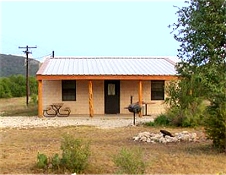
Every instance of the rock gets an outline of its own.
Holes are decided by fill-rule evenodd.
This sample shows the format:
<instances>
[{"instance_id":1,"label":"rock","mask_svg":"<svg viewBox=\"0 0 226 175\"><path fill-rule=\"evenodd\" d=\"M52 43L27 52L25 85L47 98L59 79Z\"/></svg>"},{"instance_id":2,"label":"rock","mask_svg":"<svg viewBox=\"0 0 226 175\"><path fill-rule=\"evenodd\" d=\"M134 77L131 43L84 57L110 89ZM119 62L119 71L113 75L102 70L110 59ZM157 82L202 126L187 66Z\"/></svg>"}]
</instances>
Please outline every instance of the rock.
<instances>
[{"instance_id":1,"label":"rock","mask_svg":"<svg viewBox=\"0 0 226 175\"><path fill-rule=\"evenodd\" d=\"M190 137L188 134L186 134L180 139L183 141L189 141Z\"/></svg>"},{"instance_id":2,"label":"rock","mask_svg":"<svg viewBox=\"0 0 226 175\"><path fill-rule=\"evenodd\" d=\"M191 140L190 141L196 142L197 140L197 134L195 133L191 133Z\"/></svg>"},{"instance_id":3,"label":"rock","mask_svg":"<svg viewBox=\"0 0 226 175\"><path fill-rule=\"evenodd\" d=\"M161 143L166 143L167 142L166 138L162 137L159 139L160 144Z\"/></svg>"},{"instance_id":4,"label":"rock","mask_svg":"<svg viewBox=\"0 0 226 175\"><path fill-rule=\"evenodd\" d=\"M167 143L173 143L182 141L187 142L193 142L197 141L198 138L196 133L190 133L187 131L181 131L183 132L173 134L176 136L172 137L167 135L163 136L163 134L159 133L142 132L137 135L138 136L133 137L133 140L136 141L140 141L150 143L157 143L157 142L166 144Z\"/></svg>"},{"instance_id":5,"label":"rock","mask_svg":"<svg viewBox=\"0 0 226 175\"><path fill-rule=\"evenodd\" d=\"M134 139L132 140L136 141L139 141L140 138L137 136L132 138Z\"/></svg>"},{"instance_id":6,"label":"rock","mask_svg":"<svg viewBox=\"0 0 226 175\"><path fill-rule=\"evenodd\" d=\"M144 136L140 138L140 141L146 142L147 141L147 137Z\"/></svg>"},{"instance_id":7,"label":"rock","mask_svg":"<svg viewBox=\"0 0 226 175\"><path fill-rule=\"evenodd\" d=\"M157 134L154 133L150 133L150 136L153 137Z\"/></svg>"},{"instance_id":8,"label":"rock","mask_svg":"<svg viewBox=\"0 0 226 175\"><path fill-rule=\"evenodd\" d=\"M189 134L189 132L187 131L182 131L183 134Z\"/></svg>"},{"instance_id":9,"label":"rock","mask_svg":"<svg viewBox=\"0 0 226 175\"><path fill-rule=\"evenodd\" d=\"M177 142L179 140L175 137L165 136L167 142L169 143L173 142Z\"/></svg>"},{"instance_id":10,"label":"rock","mask_svg":"<svg viewBox=\"0 0 226 175\"><path fill-rule=\"evenodd\" d=\"M149 138L147 138L146 142L149 143L151 142L151 139Z\"/></svg>"},{"instance_id":11,"label":"rock","mask_svg":"<svg viewBox=\"0 0 226 175\"><path fill-rule=\"evenodd\" d=\"M179 142L181 140L179 140L175 137L172 138L171 136L172 143L173 142Z\"/></svg>"},{"instance_id":12,"label":"rock","mask_svg":"<svg viewBox=\"0 0 226 175\"><path fill-rule=\"evenodd\" d=\"M151 137L151 141L152 140L156 142L158 142L161 137L160 137L154 136L156 137Z\"/></svg>"},{"instance_id":13,"label":"rock","mask_svg":"<svg viewBox=\"0 0 226 175\"><path fill-rule=\"evenodd\" d=\"M142 132L141 134L140 132L138 136L141 137L150 137L150 132Z\"/></svg>"}]
</instances>

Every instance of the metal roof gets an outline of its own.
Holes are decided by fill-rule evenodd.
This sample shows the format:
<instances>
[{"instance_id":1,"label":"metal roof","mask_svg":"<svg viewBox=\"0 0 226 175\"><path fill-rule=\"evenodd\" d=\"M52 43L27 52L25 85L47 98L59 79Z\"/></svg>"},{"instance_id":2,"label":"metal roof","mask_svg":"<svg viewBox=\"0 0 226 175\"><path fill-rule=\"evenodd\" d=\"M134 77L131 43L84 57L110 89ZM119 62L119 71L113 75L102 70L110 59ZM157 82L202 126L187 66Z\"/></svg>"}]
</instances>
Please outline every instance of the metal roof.
<instances>
[{"instance_id":1,"label":"metal roof","mask_svg":"<svg viewBox=\"0 0 226 175\"><path fill-rule=\"evenodd\" d=\"M54 58L50 58L46 59L41 67L37 73L37 75L98 75L102 76L107 75L165 75L176 75L175 63L166 57L56 57Z\"/></svg>"}]
</instances>

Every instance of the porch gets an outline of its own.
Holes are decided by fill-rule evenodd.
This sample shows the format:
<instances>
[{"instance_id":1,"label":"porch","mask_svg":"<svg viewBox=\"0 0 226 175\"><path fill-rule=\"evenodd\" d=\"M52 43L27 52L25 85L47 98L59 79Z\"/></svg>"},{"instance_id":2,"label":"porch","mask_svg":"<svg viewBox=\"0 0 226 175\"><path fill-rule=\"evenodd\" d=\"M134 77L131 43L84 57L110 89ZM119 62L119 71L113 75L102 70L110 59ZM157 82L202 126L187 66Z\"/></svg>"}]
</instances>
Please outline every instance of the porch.
<instances>
[{"instance_id":1,"label":"porch","mask_svg":"<svg viewBox=\"0 0 226 175\"><path fill-rule=\"evenodd\" d=\"M163 103L164 99L164 87L166 81L175 80L177 79L174 67L175 64L170 60L166 58L138 57L117 57L113 58L109 57L75 57L69 58L59 57L57 58L50 58L45 61L37 73L38 87L38 114L41 118L44 107L53 103L64 103L65 107L69 107L71 111L71 114L87 114L91 117L101 114L131 114L125 109L131 102L131 95L133 98L133 103L138 102L141 107L144 102L151 104L156 103L146 108L147 114L156 114L164 111L164 107Z\"/></svg>"}]
</instances>

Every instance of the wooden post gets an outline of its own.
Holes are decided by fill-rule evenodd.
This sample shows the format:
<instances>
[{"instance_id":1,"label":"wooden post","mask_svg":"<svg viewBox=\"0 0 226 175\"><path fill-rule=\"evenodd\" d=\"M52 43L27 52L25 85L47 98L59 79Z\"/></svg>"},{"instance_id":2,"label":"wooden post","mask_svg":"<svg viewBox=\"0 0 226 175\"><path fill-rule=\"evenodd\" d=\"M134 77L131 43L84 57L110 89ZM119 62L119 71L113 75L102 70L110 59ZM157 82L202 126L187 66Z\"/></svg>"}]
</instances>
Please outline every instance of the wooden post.
<instances>
[{"instance_id":1,"label":"wooden post","mask_svg":"<svg viewBox=\"0 0 226 175\"><path fill-rule=\"evenodd\" d=\"M143 92L142 87L142 82L140 79L139 83L139 87L138 90L139 88L138 93L139 100L139 104L142 108L142 90ZM142 112L140 112L139 115L139 117L142 117Z\"/></svg>"},{"instance_id":2,"label":"wooden post","mask_svg":"<svg viewBox=\"0 0 226 175\"><path fill-rule=\"evenodd\" d=\"M38 115L39 117L43 117L43 106L42 102L43 100L42 97L43 99L43 94L42 96L43 92L42 80L38 80Z\"/></svg>"},{"instance_id":3,"label":"wooden post","mask_svg":"<svg viewBox=\"0 0 226 175\"><path fill-rule=\"evenodd\" d=\"M93 106L93 91L92 82L90 79L89 84L89 111L90 117L93 117L94 113Z\"/></svg>"}]
</instances>

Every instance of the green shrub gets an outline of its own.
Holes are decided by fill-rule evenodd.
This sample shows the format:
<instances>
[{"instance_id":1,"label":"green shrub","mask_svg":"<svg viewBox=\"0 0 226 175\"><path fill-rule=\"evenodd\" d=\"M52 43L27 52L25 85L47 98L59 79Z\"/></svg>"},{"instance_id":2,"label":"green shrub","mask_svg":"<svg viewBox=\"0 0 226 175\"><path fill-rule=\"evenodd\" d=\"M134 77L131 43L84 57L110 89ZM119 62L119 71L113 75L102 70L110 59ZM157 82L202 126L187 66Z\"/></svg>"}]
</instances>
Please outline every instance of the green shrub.
<instances>
[{"instance_id":1,"label":"green shrub","mask_svg":"<svg viewBox=\"0 0 226 175\"><path fill-rule=\"evenodd\" d=\"M201 80L200 79L199 75L189 75L191 76L186 76L182 79L178 81L173 81L168 84L166 88L166 92L168 96L165 100L165 102L168 106L169 107L166 113L170 121L171 125L175 126L190 127L198 126L203 124L203 114L206 106L204 103L204 99L203 93L204 91L202 86L199 86Z\"/></svg>"},{"instance_id":2,"label":"green shrub","mask_svg":"<svg viewBox=\"0 0 226 175\"><path fill-rule=\"evenodd\" d=\"M15 75L8 77L8 78L10 82L10 89L13 97L21 97L26 95L26 77L22 75Z\"/></svg>"},{"instance_id":3,"label":"green shrub","mask_svg":"<svg viewBox=\"0 0 226 175\"><path fill-rule=\"evenodd\" d=\"M221 104L214 104L208 107L206 111L207 118L205 124L205 130L207 134L207 137L213 141L213 146L221 151L225 151L226 153L226 102L222 102Z\"/></svg>"},{"instance_id":4,"label":"green shrub","mask_svg":"<svg viewBox=\"0 0 226 175\"><path fill-rule=\"evenodd\" d=\"M52 168L56 170L60 170L61 163L61 159L57 153L49 160L51 160Z\"/></svg>"},{"instance_id":5,"label":"green shrub","mask_svg":"<svg viewBox=\"0 0 226 175\"><path fill-rule=\"evenodd\" d=\"M8 98L12 97L11 89L10 86L10 82L8 78L0 78L0 98Z\"/></svg>"},{"instance_id":6,"label":"green shrub","mask_svg":"<svg viewBox=\"0 0 226 175\"><path fill-rule=\"evenodd\" d=\"M37 82L36 77L29 77L29 84L30 90L30 94L36 94L37 96L38 92L38 80Z\"/></svg>"},{"instance_id":7,"label":"green shrub","mask_svg":"<svg viewBox=\"0 0 226 175\"><path fill-rule=\"evenodd\" d=\"M37 167L42 169L46 169L48 165L48 159L46 155L44 154L42 154L38 153L37 158Z\"/></svg>"},{"instance_id":8,"label":"green shrub","mask_svg":"<svg viewBox=\"0 0 226 175\"><path fill-rule=\"evenodd\" d=\"M20 97L27 95L26 94L26 77L22 75L13 75L9 77L4 77L0 78L0 98ZM29 88L30 94L37 94L38 92L38 85L37 81L35 77L29 77Z\"/></svg>"},{"instance_id":9,"label":"green shrub","mask_svg":"<svg viewBox=\"0 0 226 175\"><path fill-rule=\"evenodd\" d=\"M166 113L166 115L169 117L170 123L172 126L182 126L183 118L184 118L184 114L181 109L175 106L171 107Z\"/></svg>"},{"instance_id":10,"label":"green shrub","mask_svg":"<svg viewBox=\"0 0 226 175\"><path fill-rule=\"evenodd\" d=\"M155 126L155 123L151 121L149 122L145 122L144 125L147 126Z\"/></svg>"},{"instance_id":11,"label":"green shrub","mask_svg":"<svg viewBox=\"0 0 226 175\"><path fill-rule=\"evenodd\" d=\"M113 161L118 168L119 168L118 173L127 174L144 174L145 172L146 164L143 159L143 153L141 149L140 148L136 148L130 149L122 148L120 152L116 155L114 155L113 160Z\"/></svg>"},{"instance_id":12,"label":"green shrub","mask_svg":"<svg viewBox=\"0 0 226 175\"><path fill-rule=\"evenodd\" d=\"M38 99L36 94L32 94L31 96L31 100L32 104L38 104Z\"/></svg>"},{"instance_id":13,"label":"green shrub","mask_svg":"<svg viewBox=\"0 0 226 175\"><path fill-rule=\"evenodd\" d=\"M153 123L152 121L148 122L145 123L146 126L167 126L171 125L169 117L166 116L168 115L162 114L158 116L154 119Z\"/></svg>"},{"instance_id":14,"label":"green shrub","mask_svg":"<svg viewBox=\"0 0 226 175\"><path fill-rule=\"evenodd\" d=\"M48 157L44 154L42 154L38 153L37 159L38 159L37 163L37 167L46 170L47 170L47 172L53 171L52 172L64 173L68 172L73 173L82 173L88 165L88 159L90 155L90 153L89 142L86 142L80 139L76 139L71 136L68 135L64 136L61 144L62 156L61 158L57 153L52 157Z\"/></svg>"},{"instance_id":15,"label":"green shrub","mask_svg":"<svg viewBox=\"0 0 226 175\"><path fill-rule=\"evenodd\" d=\"M166 116L168 115L162 114L158 116L157 116L154 121L154 125L159 126L166 126L170 125L170 121L169 117Z\"/></svg>"},{"instance_id":16,"label":"green shrub","mask_svg":"<svg viewBox=\"0 0 226 175\"><path fill-rule=\"evenodd\" d=\"M89 142L84 142L83 140L79 139L75 139L70 136L65 136L62 142L61 146L62 154L61 165L65 168L71 172L81 173L87 167L88 163L88 159L90 155L90 153Z\"/></svg>"},{"instance_id":17,"label":"green shrub","mask_svg":"<svg viewBox=\"0 0 226 175\"><path fill-rule=\"evenodd\" d=\"M193 127L197 126L204 125L204 120L205 120L204 116L204 112L206 108L207 105L205 101L201 102L197 102L199 103L193 102L186 108L184 109L178 108L180 107L172 106L166 113L167 117L168 116L170 123L170 125L176 126L189 127Z\"/></svg>"}]
</instances>

